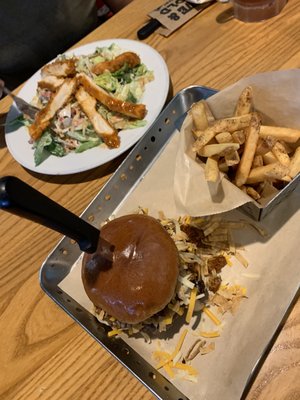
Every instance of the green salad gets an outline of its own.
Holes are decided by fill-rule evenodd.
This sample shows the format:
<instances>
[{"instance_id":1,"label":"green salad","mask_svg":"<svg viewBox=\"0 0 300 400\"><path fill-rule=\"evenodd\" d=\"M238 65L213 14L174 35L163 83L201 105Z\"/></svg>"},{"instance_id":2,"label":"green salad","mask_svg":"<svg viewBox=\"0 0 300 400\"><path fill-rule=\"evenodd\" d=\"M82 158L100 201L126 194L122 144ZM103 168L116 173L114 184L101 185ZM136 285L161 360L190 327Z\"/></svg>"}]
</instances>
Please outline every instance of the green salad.
<instances>
[{"instance_id":1,"label":"green salad","mask_svg":"<svg viewBox=\"0 0 300 400\"><path fill-rule=\"evenodd\" d=\"M31 140L34 150L34 160L36 166L42 163L50 154L59 157L63 157L71 152L80 153L103 143L101 136L96 131L92 124L73 94L67 103L56 112L50 123L37 140ZM96 85L115 98L125 102L140 104L144 93L146 84L154 79L154 74L142 63L131 68L126 62L117 70L113 72L106 70L98 76L92 72L93 66L98 63L113 60L124 52L119 46L113 43L108 47L97 48L93 54L78 56L71 56L61 55L56 60L61 63L68 60L75 60L76 74L86 74ZM96 111L117 131L142 127L146 125L146 120L131 118L119 112L112 111L97 100ZM32 104L41 109L45 108L55 93L47 87L39 86ZM34 123L25 118L21 121L26 125ZM63 79L59 77L54 79Z\"/></svg>"}]
</instances>

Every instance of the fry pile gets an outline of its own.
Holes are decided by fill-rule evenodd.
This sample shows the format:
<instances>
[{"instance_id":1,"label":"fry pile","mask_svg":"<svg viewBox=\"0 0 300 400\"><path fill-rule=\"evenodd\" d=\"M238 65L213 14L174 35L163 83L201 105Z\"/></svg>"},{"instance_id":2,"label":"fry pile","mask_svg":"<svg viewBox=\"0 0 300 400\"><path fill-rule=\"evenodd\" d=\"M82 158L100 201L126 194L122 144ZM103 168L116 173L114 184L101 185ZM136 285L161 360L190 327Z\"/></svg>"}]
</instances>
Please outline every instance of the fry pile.
<instances>
[{"instance_id":1,"label":"fry pile","mask_svg":"<svg viewBox=\"0 0 300 400\"><path fill-rule=\"evenodd\" d=\"M300 172L300 130L282 127L262 125L261 115L253 109L253 92L251 86L247 86L239 96L233 116L216 120L206 102L202 100L192 106L190 112L193 122L192 132L194 137L193 150L197 154L197 158L205 163L205 177L207 181L218 182L220 178L220 172L224 172L228 179L255 200L259 202L263 199L278 192Z\"/></svg>"}]
</instances>

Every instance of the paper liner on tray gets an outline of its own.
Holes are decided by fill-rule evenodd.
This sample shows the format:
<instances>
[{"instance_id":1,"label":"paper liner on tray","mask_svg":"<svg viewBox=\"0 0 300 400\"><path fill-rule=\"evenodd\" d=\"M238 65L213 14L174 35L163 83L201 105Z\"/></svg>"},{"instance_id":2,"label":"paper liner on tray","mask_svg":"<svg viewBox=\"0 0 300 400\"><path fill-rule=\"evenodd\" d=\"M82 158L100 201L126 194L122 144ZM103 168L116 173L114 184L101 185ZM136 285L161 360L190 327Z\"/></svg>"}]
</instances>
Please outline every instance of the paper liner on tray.
<instances>
[{"instance_id":1,"label":"paper liner on tray","mask_svg":"<svg viewBox=\"0 0 300 400\"><path fill-rule=\"evenodd\" d=\"M245 228L235 233L235 242L240 245L242 254L249 261L249 266L246 270L237 260L233 260L233 266L225 268L222 274L223 282L240 285L246 288L248 299L243 299L234 317L229 313L222 317L218 315L222 321L221 327L210 326L210 330L220 330L220 337L210 340L215 342L215 351L203 356L198 356L192 361L192 365L199 372L197 384L178 378L170 379L161 368L160 372L168 378L174 386L191 400L239 400L254 367L269 343L298 289L300 276L298 243L300 214L299 205L300 191L296 190L259 224L269 233L268 239L261 237L256 230ZM163 211L166 217L177 217L182 214L177 210L173 195L174 189L173 182L176 154L178 150L180 135L176 130L170 141L141 180L122 201L114 213L117 217L137 210L139 206L149 208L149 215L157 216L158 211ZM296 111L300 96L300 72L296 71L262 74L252 81L256 94L259 86L256 107L266 112L270 122L278 115L272 113L274 96L282 106L281 123L295 128L300 118ZM182 324L171 329L159 339L153 338L152 343L146 343L144 338L129 338L122 334L122 339L154 367L158 364L152 357L160 342L161 350L173 351L183 330L188 328L189 332L184 342L184 353L199 337L199 330L207 330L208 317L201 318L200 326L197 312L188 326L182 320ZM80 275L81 259L73 267L68 275L58 286L68 294L88 311L92 311L92 305L84 291ZM235 99L226 101L226 106L232 107L241 87L249 83L248 79L229 89L222 91L222 95ZM253 223L251 219L234 210L221 217L236 221L243 219ZM223 103L223 96L218 94L210 105ZM279 90L280 84L284 87L293 86L290 90ZM289 113L285 113L287 104L291 105ZM215 109L216 117L224 116ZM261 108L270 99L271 105ZM223 112L231 112L230 107Z\"/></svg>"},{"instance_id":2,"label":"paper liner on tray","mask_svg":"<svg viewBox=\"0 0 300 400\"><path fill-rule=\"evenodd\" d=\"M254 202L258 208L263 207L222 176L219 183L209 183L205 180L204 171L204 165L196 160L196 156L191 149L194 140L191 133L192 123L192 116L188 113L181 130L174 177L174 193L176 205L179 213L183 213L195 216L209 215L229 211L249 202ZM251 85L253 89L254 107L260 114L265 125L283 126L300 129L300 70L288 70L262 73L242 79L233 85L210 97L207 101L216 119L232 116L239 96L242 91L246 86Z\"/></svg>"}]
</instances>

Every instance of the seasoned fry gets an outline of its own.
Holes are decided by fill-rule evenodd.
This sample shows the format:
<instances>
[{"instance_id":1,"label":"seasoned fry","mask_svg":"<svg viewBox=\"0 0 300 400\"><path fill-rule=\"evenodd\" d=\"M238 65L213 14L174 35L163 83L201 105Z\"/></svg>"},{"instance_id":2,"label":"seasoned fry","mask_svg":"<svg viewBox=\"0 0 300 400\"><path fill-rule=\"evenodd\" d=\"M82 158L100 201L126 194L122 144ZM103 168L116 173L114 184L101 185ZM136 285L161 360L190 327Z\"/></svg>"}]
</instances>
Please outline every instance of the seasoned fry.
<instances>
[{"instance_id":1,"label":"seasoned fry","mask_svg":"<svg viewBox=\"0 0 300 400\"><path fill-rule=\"evenodd\" d=\"M240 144L244 144L246 139L246 138L244 130L239 130L232 133L232 141Z\"/></svg>"},{"instance_id":2,"label":"seasoned fry","mask_svg":"<svg viewBox=\"0 0 300 400\"><path fill-rule=\"evenodd\" d=\"M263 158L263 159L265 165L272 164L273 164L279 161L277 159L275 156L272 152L269 152L267 153L262 156Z\"/></svg>"},{"instance_id":3,"label":"seasoned fry","mask_svg":"<svg viewBox=\"0 0 300 400\"><path fill-rule=\"evenodd\" d=\"M260 182L262 182L269 179L271 180L283 178L284 176L288 174L289 170L288 168L279 163L273 163L275 164L271 164L264 166L255 168L251 170L245 183L248 184L254 184Z\"/></svg>"},{"instance_id":4,"label":"seasoned fry","mask_svg":"<svg viewBox=\"0 0 300 400\"><path fill-rule=\"evenodd\" d=\"M267 153L272 149L275 144L277 140L277 139L271 136L267 136L265 137L261 137L259 138L256 150L256 155L263 155Z\"/></svg>"},{"instance_id":5,"label":"seasoned fry","mask_svg":"<svg viewBox=\"0 0 300 400\"><path fill-rule=\"evenodd\" d=\"M252 87L248 86L242 92L238 100L235 111L235 116L239 116L250 113L252 111L253 95Z\"/></svg>"},{"instance_id":6,"label":"seasoned fry","mask_svg":"<svg viewBox=\"0 0 300 400\"><path fill-rule=\"evenodd\" d=\"M251 122L248 128L247 127L248 134L246 134L247 139L246 140L244 149L235 177L235 182L237 186L241 186L245 184L247 180L252 164L254 157L259 136L259 119L255 113L252 118Z\"/></svg>"},{"instance_id":7,"label":"seasoned fry","mask_svg":"<svg viewBox=\"0 0 300 400\"><path fill-rule=\"evenodd\" d=\"M212 157L208 157L206 162L204 171L206 180L210 182L217 182L220 178L220 174L218 164L218 160Z\"/></svg>"},{"instance_id":8,"label":"seasoned fry","mask_svg":"<svg viewBox=\"0 0 300 400\"><path fill-rule=\"evenodd\" d=\"M118 112L127 116L138 119L143 119L145 116L147 111L144 104L135 104L120 100L114 97L109 94L103 89L98 86L92 79L85 74L82 73L77 75L77 78L80 84L82 84L86 91L109 109L112 111Z\"/></svg>"},{"instance_id":9,"label":"seasoned fry","mask_svg":"<svg viewBox=\"0 0 300 400\"><path fill-rule=\"evenodd\" d=\"M203 102L201 100L200 102L194 103L191 108L190 112L192 117L194 126L196 130L200 131L204 131L208 126L208 119L206 113L206 108Z\"/></svg>"},{"instance_id":10,"label":"seasoned fry","mask_svg":"<svg viewBox=\"0 0 300 400\"><path fill-rule=\"evenodd\" d=\"M254 168L258 167L263 166L264 162L263 161L263 156L259 155L255 155L254 160L253 158L252 168Z\"/></svg>"},{"instance_id":11,"label":"seasoned fry","mask_svg":"<svg viewBox=\"0 0 300 400\"><path fill-rule=\"evenodd\" d=\"M214 138L216 134L215 130L211 127L210 127L203 131L194 131L193 134L197 136L197 138L193 145L193 148L192 148L194 152L198 152L208 143Z\"/></svg>"},{"instance_id":12,"label":"seasoned fry","mask_svg":"<svg viewBox=\"0 0 300 400\"><path fill-rule=\"evenodd\" d=\"M197 152L199 156L206 157L211 157L215 155L223 156L226 154L232 153L234 151L239 149L239 144L235 143L221 143L219 144L209 144L205 146Z\"/></svg>"},{"instance_id":13,"label":"seasoned fry","mask_svg":"<svg viewBox=\"0 0 300 400\"><path fill-rule=\"evenodd\" d=\"M248 195L250 196L255 200L259 200L261 197L261 195L251 186L245 186L245 190Z\"/></svg>"},{"instance_id":14,"label":"seasoned fry","mask_svg":"<svg viewBox=\"0 0 300 400\"><path fill-rule=\"evenodd\" d=\"M106 145L110 148L116 148L120 146L120 139L115 129L111 127L109 123L97 112L96 107L96 100L86 92L84 88L80 87L75 94L76 99L84 112L88 117L92 123L96 132L103 140Z\"/></svg>"},{"instance_id":15,"label":"seasoned fry","mask_svg":"<svg viewBox=\"0 0 300 400\"><path fill-rule=\"evenodd\" d=\"M281 127L267 126L261 125L260 130L260 136L263 137L270 136L275 138L278 140L282 140L288 143L293 143L298 142L296 141L300 139L300 130L296 129Z\"/></svg>"},{"instance_id":16,"label":"seasoned fry","mask_svg":"<svg viewBox=\"0 0 300 400\"><path fill-rule=\"evenodd\" d=\"M251 113L240 116L227 118L216 120L212 126L216 133L219 133L227 131L230 132L234 132L238 130L246 128L249 124L251 120L252 116L252 114Z\"/></svg>"},{"instance_id":17,"label":"seasoned fry","mask_svg":"<svg viewBox=\"0 0 300 400\"><path fill-rule=\"evenodd\" d=\"M282 142L277 141L273 147L272 150L272 152L277 159L280 163L286 166L289 166L290 162L290 159L288 153L287 154L285 147L280 143Z\"/></svg>"},{"instance_id":18,"label":"seasoned fry","mask_svg":"<svg viewBox=\"0 0 300 400\"><path fill-rule=\"evenodd\" d=\"M218 134L215 137L216 141L219 143L229 143L233 141L232 138L232 136L230 132L222 132Z\"/></svg>"},{"instance_id":19,"label":"seasoned fry","mask_svg":"<svg viewBox=\"0 0 300 400\"><path fill-rule=\"evenodd\" d=\"M213 124L203 131L195 131L194 134L198 137L193 146L193 151L197 152L203 147L219 133L227 131L232 132L245 128L248 126L252 117L252 114L247 114L242 116L229 118L225 118L220 120L216 120Z\"/></svg>"},{"instance_id":20,"label":"seasoned fry","mask_svg":"<svg viewBox=\"0 0 300 400\"><path fill-rule=\"evenodd\" d=\"M225 154L224 159L225 159L225 163L229 166L233 166L239 164L240 160L240 157L237 150L236 150L232 152L228 152L228 154Z\"/></svg>"},{"instance_id":21,"label":"seasoned fry","mask_svg":"<svg viewBox=\"0 0 300 400\"><path fill-rule=\"evenodd\" d=\"M296 150L291 160L289 168L289 175L293 178L297 176L295 175L298 175L300 171L300 145Z\"/></svg>"},{"instance_id":22,"label":"seasoned fry","mask_svg":"<svg viewBox=\"0 0 300 400\"><path fill-rule=\"evenodd\" d=\"M229 171L229 167L225 161L226 160L222 158L220 159L219 159L218 163L218 167L220 172L227 173Z\"/></svg>"}]
</instances>

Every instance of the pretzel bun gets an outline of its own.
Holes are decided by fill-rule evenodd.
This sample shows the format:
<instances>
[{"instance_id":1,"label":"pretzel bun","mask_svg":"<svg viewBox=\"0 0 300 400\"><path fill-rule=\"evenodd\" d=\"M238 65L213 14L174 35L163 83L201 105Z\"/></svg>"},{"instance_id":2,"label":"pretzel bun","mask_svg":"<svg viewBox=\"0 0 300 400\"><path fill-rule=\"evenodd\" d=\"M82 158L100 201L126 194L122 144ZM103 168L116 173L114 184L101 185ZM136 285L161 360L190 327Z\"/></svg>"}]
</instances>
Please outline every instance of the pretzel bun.
<instances>
[{"instance_id":1,"label":"pretzel bun","mask_svg":"<svg viewBox=\"0 0 300 400\"><path fill-rule=\"evenodd\" d=\"M155 218L145 215L134 214L117 218L104 225L101 230L101 237L115 246L112 262L107 261L98 253L83 255L82 278L85 290L89 298L95 306L100 308L121 322L135 324L143 321L160 311L171 301L175 291L179 270L179 258L178 251L174 242L166 230Z\"/></svg>"}]
</instances>

